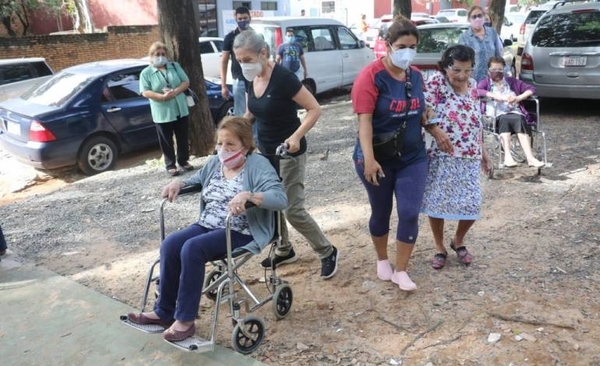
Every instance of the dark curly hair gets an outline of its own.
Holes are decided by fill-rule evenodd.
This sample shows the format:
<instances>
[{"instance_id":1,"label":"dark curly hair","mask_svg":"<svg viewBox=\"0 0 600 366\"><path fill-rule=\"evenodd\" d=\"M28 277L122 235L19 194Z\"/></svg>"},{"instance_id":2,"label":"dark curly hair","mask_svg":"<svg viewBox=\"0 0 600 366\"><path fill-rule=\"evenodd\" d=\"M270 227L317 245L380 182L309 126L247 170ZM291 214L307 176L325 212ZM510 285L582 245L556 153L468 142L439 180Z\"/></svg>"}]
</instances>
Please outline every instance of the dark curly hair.
<instances>
[{"instance_id":1,"label":"dark curly hair","mask_svg":"<svg viewBox=\"0 0 600 366\"><path fill-rule=\"evenodd\" d=\"M450 47L443 53L442 58L438 63L441 72L446 76L446 68L451 67L455 61L465 62L469 60L474 68L475 62L475 53L473 49L467 46L463 45L455 45Z\"/></svg>"}]
</instances>

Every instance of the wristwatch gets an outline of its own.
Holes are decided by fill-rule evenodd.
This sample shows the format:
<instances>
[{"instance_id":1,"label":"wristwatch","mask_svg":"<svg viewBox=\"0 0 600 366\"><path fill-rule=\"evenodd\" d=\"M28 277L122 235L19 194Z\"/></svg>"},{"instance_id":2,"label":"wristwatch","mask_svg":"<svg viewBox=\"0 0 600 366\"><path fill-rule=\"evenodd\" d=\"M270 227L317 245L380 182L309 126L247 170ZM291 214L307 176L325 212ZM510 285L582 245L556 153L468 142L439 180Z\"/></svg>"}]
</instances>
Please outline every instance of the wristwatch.
<instances>
[{"instance_id":1,"label":"wristwatch","mask_svg":"<svg viewBox=\"0 0 600 366\"><path fill-rule=\"evenodd\" d=\"M441 120L438 118L431 118L433 119L428 119L425 126L439 125L437 124L439 124Z\"/></svg>"}]
</instances>

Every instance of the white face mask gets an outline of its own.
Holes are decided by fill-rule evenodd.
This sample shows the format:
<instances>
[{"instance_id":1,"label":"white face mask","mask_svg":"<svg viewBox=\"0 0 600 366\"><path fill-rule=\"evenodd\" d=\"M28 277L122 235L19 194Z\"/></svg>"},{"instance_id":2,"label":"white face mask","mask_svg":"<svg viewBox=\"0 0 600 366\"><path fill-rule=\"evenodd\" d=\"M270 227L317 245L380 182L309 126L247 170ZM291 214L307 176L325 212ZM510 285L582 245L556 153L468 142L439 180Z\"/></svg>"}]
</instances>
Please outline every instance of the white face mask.
<instances>
[{"instance_id":1,"label":"white face mask","mask_svg":"<svg viewBox=\"0 0 600 366\"><path fill-rule=\"evenodd\" d=\"M155 67L159 67L164 66L167 62L168 61L166 57L167 56L158 56L153 59L153 64Z\"/></svg>"},{"instance_id":2,"label":"white face mask","mask_svg":"<svg viewBox=\"0 0 600 366\"><path fill-rule=\"evenodd\" d=\"M241 63L240 65L242 69L243 76L249 81L253 81L255 77L262 73L262 64L258 61L255 63Z\"/></svg>"},{"instance_id":3,"label":"white face mask","mask_svg":"<svg viewBox=\"0 0 600 366\"><path fill-rule=\"evenodd\" d=\"M242 150L232 152L226 151L221 147L217 152L218 157L223 165L228 168L233 169L238 167L245 161L246 157L242 151Z\"/></svg>"},{"instance_id":4,"label":"white face mask","mask_svg":"<svg viewBox=\"0 0 600 366\"><path fill-rule=\"evenodd\" d=\"M393 65L397 67L405 70L409 67L417 53L415 49L409 48L402 48L392 52L390 55L390 58Z\"/></svg>"}]
</instances>

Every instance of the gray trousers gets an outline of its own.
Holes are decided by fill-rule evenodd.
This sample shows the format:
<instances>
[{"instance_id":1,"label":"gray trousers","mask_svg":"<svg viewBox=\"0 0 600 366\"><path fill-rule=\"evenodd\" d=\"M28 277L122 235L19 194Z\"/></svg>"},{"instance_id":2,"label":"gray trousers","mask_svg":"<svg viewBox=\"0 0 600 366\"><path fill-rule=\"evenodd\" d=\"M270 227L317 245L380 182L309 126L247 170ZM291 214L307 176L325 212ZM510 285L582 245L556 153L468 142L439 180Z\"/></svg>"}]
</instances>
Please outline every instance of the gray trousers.
<instances>
[{"instance_id":1,"label":"gray trousers","mask_svg":"<svg viewBox=\"0 0 600 366\"><path fill-rule=\"evenodd\" d=\"M306 175L306 162L307 160L306 153L294 158L280 160L280 175L287 194L288 202L288 207L284 211L285 216L294 229L295 229L306 238L312 248L321 259L325 258L331 255L333 251L332 245L326 238L318 225L304 207L305 199L304 183ZM281 226L282 244L276 249L276 255L281 256L287 255L291 249L292 245L289 240L289 234L285 219L283 219Z\"/></svg>"}]
</instances>

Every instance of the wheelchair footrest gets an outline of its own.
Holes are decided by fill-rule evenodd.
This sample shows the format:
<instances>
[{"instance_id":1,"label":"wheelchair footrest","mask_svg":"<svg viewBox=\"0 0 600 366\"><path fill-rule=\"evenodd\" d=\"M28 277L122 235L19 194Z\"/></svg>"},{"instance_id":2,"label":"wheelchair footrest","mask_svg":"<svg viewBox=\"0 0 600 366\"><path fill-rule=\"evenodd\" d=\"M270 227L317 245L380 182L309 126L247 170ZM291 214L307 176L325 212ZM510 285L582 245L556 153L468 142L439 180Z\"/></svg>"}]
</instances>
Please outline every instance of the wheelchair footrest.
<instances>
[{"instance_id":1,"label":"wheelchair footrest","mask_svg":"<svg viewBox=\"0 0 600 366\"><path fill-rule=\"evenodd\" d=\"M147 325L134 323L128 319L127 315L122 315L121 317L120 315L120 320L125 324L144 333L155 334L164 332L165 328L160 325L148 324Z\"/></svg>"},{"instance_id":2,"label":"wheelchair footrest","mask_svg":"<svg viewBox=\"0 0 600 366\"><path fill-rule=\"evenodd\" d=\"M212 352L214 349L214 345L211 341L201 338L197 336L192 336L194 337L189 337L184 340L176 342L165 341L171 345L181 350L198 353L208 352Z\"/></svg>"}]
</instances>

